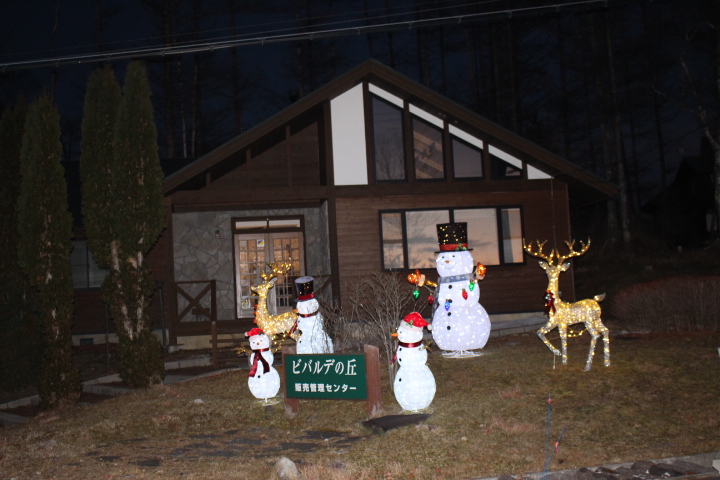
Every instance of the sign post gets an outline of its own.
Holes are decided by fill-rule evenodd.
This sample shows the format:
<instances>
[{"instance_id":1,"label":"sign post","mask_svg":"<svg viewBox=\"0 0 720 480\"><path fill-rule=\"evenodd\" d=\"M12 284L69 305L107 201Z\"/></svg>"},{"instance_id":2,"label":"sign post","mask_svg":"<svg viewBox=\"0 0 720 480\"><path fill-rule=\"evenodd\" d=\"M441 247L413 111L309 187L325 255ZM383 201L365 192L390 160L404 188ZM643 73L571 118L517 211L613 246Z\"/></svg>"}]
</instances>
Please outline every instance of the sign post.
<instances>
[{"instance_id":1,"label":"sign post","mask_svg":"<svg viewBox=\"0 0 720 480\"><path fill-rule=\"evenodd\" d=\"M365 354L295 354L295 347L287 347L283 349L283 364L285 375L285 399L286 413L293 418L299 413L299 399L358 400L367 400L368 413L371 417L377 415L382 409L379 367L379 351L376 347L365 345Z\"/></svg>"}]
</instances>

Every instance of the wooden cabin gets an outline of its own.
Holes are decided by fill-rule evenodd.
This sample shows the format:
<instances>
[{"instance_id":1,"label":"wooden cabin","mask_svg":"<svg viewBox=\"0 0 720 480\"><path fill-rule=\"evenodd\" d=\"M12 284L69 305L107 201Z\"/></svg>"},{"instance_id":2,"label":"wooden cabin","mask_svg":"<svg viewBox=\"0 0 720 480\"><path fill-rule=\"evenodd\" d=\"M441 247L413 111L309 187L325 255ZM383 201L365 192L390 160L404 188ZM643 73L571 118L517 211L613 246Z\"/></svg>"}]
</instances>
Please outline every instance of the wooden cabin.
<instances>
[{"instance_id":1,"label":"wooden cabin","mask_svg":"<svg viewBox=\"0 0 720 480\"><path fill-rule=\"evenodd\" d=\"M168 177L163 184L168 208L168 228L150 256L156 277L163 283L165 320L170 343L199 348L209 346L210 319L241 333L251 325L256 300L249 287L259 284L267 262L292 258L292 271L278 282L268 301L278 313L293 308L293 279L305 275L314 276L316 294L342 302L351 283L370 272L410 272L418 269L434 280L437 246L436 223L468 222L468 240L475 260L488 266L480 297L493 322L542 310L547 278L535 259L523 255L522 238L548 240L548 246L571 238L569 204L585 205L606 200L615 194L615 187L546 150L468 110L374 60L362 64ZM575 297L571 270L561 280L565 300Z\"/></svg>"}]
</instances>

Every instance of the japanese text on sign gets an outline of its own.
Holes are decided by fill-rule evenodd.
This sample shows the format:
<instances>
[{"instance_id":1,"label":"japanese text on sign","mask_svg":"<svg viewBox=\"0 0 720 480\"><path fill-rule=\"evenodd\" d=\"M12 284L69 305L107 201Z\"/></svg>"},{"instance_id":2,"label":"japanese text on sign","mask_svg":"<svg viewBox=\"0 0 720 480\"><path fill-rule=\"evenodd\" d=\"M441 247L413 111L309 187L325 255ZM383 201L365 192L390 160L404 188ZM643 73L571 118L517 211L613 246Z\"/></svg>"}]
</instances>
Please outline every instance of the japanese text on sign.
<instances>
[{"instance_id":1,"label":"japanese text on sign","mask_svg":"<svg viewBox=\"0 0 720 480\"><path fill-rule=\"evenodd\" d=\"M291 398L358 399L367 399L365 355L295 355L291 354L285 356L285 370L287 386L287 396Z\"/></svg>"}]
</instances>

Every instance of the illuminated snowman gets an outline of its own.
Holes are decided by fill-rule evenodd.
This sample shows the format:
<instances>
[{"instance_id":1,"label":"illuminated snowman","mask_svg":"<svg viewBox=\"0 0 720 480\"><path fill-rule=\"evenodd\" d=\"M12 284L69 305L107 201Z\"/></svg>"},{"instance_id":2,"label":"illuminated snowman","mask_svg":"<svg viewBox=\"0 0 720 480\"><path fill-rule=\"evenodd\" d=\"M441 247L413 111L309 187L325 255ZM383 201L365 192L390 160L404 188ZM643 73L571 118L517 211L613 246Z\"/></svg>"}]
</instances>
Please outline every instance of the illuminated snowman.
<instances>
[{"instance_id":1,"label":"illuminated snowman","mask_svg":"<svg viewBox=\"0 0 720 480\"><path fill-rule=\"evenodd\" d=\"M265 402L277 395L280 387L280 380L279 373L272 365L274 358L273 354L270 349L270 338L260 328L254 328L245 334L249 339L250 345L252 352L250 359L250 371L248 375L248 386L251 392L256 398L265 400Z\"/></svg>"},{"instance_id":2,"label":"illuminated snowman","mask_svg":"<svg viewBox=\"0 0 720 480\"><path fill-rule=\"evenodd\" d=\"M403 320L397 330L398 345L394 360L398 362L399 368L396 374L393 386L396 399L403 409L409 411L417 411L425 409L429 406L434 398L436 387L434 376L427 365L427 350L422 343L423 329L428 324L418 312L412 312Z\"/></svg>"},{"instance_id":3,"label":"illuminated snowman","mask_svg":"<svg viewBox=\"0 0 720 480\"><path fill-rule=\"evenodd\" d=\"M295 284L297 295L297 306L298 320L297 327L302 333L297 342L297 354L322 354L335 352L330 338L323 329L323 319L322 315L319 311L319 303L314 297L313 284L314 278L307 276L295 279Z\"/></svg>"},{"instance_id":4,"label":"illuminated snowman","mask_svg":"<svg viewBox=\"0 0 720 480\"><path fill-rule=\"evenodd\" d=\"M483 348L487 342L490 331L490 321L487 313L479 302L480 292L477 280L483 278L485 270L476 273L472 255L467 246L467 223L462 223L437 224L439 250L435 265L439 276L436 292L432 326L433 339L440 349L445 351L444 356L460 357L477 355L469 350Z\"/></svg>"}]
</instances>

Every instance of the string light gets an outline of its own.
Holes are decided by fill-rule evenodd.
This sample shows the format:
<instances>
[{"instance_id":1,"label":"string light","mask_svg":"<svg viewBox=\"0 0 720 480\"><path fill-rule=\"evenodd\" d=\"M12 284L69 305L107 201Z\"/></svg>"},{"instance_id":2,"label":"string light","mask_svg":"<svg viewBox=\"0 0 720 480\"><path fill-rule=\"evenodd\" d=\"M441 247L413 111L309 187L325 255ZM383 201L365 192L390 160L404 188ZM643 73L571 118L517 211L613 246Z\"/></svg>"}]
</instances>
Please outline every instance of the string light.
<instances>
[{"instance_id":1,"label":"string light","mask_svg":"<svg viewBox=\"0 0 720 480\"><path fill-rule=\"evenodd\" d=\"M597 339L602 335L603 339L604 363L606 367L610 366L609 330L603 324L601 318L601 308L598 302L605 298L605 294L597 295L592 299L585 299L573 303L563 302L560 297L558 287L560 273L565 272L571 264L562 262L572 257L583 255L590 248L590 239L587 243L581 242L580 252L574 249L575 240L565 242L569 250L567 255L560 255L558 250L554 249L548 254L543 253L543 248L547 241L541 242L536 239L536 249L533 251L533 243L526 245L523 238L523 249L527 254L546 260L539 262L540 267L544 269L548 278L548 285L545 297L545 312L549 319L546 325L538 330L538 335L555 356L562 356L562 364L567 364L567 337L580 336L586 329L591 337L591 343L585 367L585 372L591 369ZM553 346L547 339L545 334L557 327L560 336L562 352ZM570 325L583 323L586 328L578 333L569 329Z\"/></svg>"}]
</instances>

